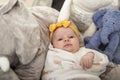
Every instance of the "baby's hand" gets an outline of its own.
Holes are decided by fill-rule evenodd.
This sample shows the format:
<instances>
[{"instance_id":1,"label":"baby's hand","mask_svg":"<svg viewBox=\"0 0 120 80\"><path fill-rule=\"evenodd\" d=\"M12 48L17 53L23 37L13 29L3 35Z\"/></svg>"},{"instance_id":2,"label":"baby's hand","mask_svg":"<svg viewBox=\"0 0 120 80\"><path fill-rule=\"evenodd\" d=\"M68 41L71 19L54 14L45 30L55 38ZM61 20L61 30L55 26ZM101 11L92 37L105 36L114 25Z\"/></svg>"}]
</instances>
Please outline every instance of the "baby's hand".
<instances>
[{"instance_id":1,"label":"baby's hand","mask_svg":"<svg viewBox=\"0 0 120 80\"><path fill-rule=\"evenodd\" d=\"M94 53L92 52L88 52L88 53L84 55L81 59L80 64L83 69L90 68L92 67L94 57Z\"/></svg>"},{"instance_id":2,"label":"baby's hand","mask_svg":"<svg viewBox=\"0 0 120 80\"><path fill-rule=\"evenodd\" d=\"M7 72L9 70L10 66L10 65L9 61L7 57L2 57L4 56L0 57L0 68L3 72Z\"/></svg>"}]
</instances>

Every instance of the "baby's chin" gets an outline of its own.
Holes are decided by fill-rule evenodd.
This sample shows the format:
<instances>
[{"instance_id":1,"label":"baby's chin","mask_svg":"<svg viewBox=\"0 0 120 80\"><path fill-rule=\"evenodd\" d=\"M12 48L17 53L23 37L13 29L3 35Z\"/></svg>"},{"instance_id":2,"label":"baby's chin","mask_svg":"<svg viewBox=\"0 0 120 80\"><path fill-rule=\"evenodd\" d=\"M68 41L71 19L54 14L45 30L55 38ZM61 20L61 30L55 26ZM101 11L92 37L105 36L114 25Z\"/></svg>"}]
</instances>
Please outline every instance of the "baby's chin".
<instances>
[{"instance_id":1,"label":"baby's chin","mask_svg":"<svg viewBox=\"0 0 120 80\"><path fill-rule=\"evenodd\" d=\"M65 50L67 51L74 54L75 53L79 50L67 49Z\"/></svg>"}]
</instances>

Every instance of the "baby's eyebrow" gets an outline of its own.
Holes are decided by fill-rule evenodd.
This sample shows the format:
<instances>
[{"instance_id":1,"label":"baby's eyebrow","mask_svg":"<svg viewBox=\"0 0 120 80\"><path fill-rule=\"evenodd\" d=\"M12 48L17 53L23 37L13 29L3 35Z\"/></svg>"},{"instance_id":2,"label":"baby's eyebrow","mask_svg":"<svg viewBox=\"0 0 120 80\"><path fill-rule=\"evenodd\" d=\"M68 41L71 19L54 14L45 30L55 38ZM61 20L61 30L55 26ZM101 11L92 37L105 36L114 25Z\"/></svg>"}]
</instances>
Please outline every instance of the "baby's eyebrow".
<instances>
[{"instance_id":1,"label":"baby's eyebrow","mask_svg":"<svg viewBox=\"0 0 120 80\"><path fill-rule=\"evenodd\" d=\"M55 37L58 39L63 38L61 37Z\"/></svg>"}]
</instances>

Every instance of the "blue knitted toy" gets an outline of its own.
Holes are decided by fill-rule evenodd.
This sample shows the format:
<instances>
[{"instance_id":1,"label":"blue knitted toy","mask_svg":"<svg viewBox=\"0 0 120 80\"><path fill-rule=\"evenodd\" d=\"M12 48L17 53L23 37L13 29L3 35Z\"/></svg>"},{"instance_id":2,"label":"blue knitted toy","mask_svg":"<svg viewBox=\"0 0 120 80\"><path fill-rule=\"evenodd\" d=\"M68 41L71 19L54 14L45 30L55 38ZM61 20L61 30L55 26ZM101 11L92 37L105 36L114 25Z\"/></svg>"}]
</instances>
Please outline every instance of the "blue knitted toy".
<instances>
[{"instance_id":1,"label":"blue knitted toy","mask_svg":"<svg viewBox=\"0 0 120 80\"><path fill-rule=\"evenodd\" d=\"M104 10L100 10L96 12L93 16L93 21L98 29L95 34L91 37L89 37L85 38L85 42L87 43L84 45L88 48L97 49L95 50L100 50L105 54L108 56L109 60L114 62L115 63L120 63L120 11L115 9L102 9Z\"/></svg>"}]
</instances>

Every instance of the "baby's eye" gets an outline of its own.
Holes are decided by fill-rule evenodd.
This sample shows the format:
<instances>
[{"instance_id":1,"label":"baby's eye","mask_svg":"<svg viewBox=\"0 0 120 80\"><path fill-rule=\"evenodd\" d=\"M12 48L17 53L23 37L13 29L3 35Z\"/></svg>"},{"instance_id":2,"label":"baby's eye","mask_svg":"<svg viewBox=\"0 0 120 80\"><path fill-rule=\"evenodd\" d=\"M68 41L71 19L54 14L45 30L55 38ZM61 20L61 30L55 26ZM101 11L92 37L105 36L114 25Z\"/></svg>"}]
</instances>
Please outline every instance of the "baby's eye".
<instances>
[{"instance_id":1,"label":"baby's eye","mask_svg":"<svg viewBox=\"0 0 120 80\"><path fill-rule=\"evenodd\" d=\"M64 39L60 38L57 40L60 41Z\"/></svg>"},{"instance_id":2,"label":"baby's eye","mask_svg":"<svg viewBox=\"0 0 120 80\"><path fill-rule=\"evenodd\" d=\"M74 36L69 36L69 38L74 38Z\"/></svg>"}]
</instances>

